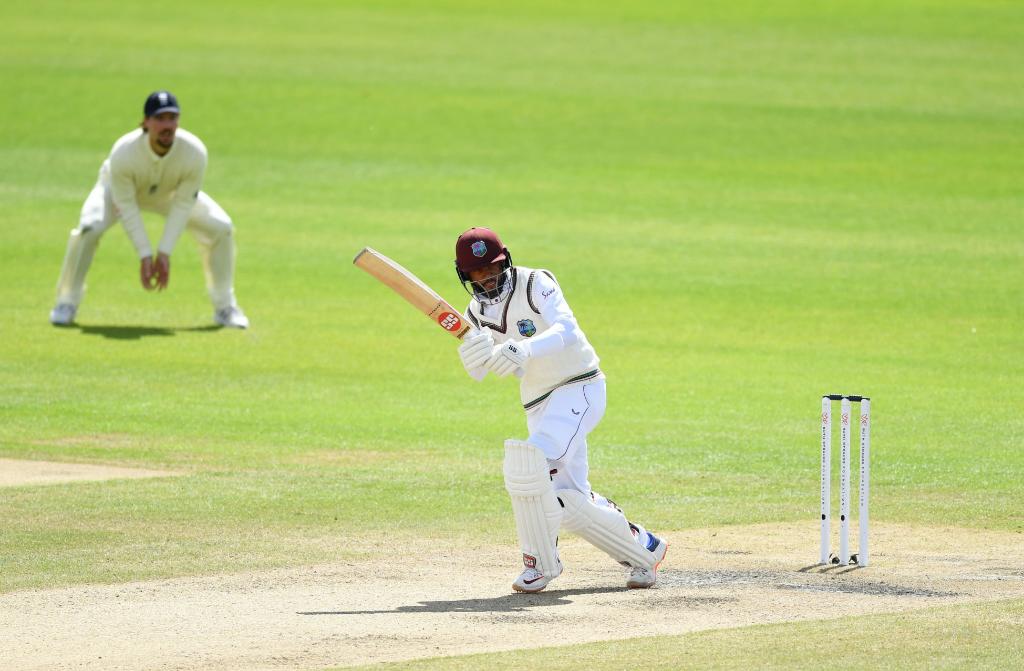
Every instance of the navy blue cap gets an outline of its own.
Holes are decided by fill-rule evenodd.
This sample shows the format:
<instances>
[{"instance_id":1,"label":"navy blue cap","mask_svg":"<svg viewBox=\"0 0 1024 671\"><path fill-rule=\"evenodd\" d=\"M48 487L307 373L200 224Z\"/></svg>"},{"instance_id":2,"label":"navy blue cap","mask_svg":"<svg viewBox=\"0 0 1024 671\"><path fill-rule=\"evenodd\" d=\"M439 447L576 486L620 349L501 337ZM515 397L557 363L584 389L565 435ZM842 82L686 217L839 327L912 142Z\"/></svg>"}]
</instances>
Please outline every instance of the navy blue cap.
<instances>
[{"instance_id":1,"label":"navy blue cap","mask_svg":"<svg viewBox=\"0 0 1024 671\"><path fill-rule=\"evenodd\" d=\"M169 112L180 113L178 102L173 93L165 90L162 90L151 93L147 98L144 107L144 113L147 118L165 112Z\"/></svg>"}]
</instances>

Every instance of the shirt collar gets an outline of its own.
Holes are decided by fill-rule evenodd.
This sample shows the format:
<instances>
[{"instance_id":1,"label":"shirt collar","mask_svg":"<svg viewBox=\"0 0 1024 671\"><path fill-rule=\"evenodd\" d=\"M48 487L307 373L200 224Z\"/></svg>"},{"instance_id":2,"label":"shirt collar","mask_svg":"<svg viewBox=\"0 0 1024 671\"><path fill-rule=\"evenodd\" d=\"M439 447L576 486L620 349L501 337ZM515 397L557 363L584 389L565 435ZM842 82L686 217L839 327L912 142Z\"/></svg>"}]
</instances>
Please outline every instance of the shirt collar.
<instances>
[{"instance_id":1,"label":"shirt collar","mask_svg":"<svg viewBox=\"0 0 1024 671\"><path fill-rule=\"evenodd\" d=\"M146 154L151 161L157 161L161 159L165 159L172 154L179 143L179 139L177 136L177 132L175 139L167 153L162 156L156 153L151 146L149 135L145 130L142 134L142 138Z\"/></svg>"}]
</instances>

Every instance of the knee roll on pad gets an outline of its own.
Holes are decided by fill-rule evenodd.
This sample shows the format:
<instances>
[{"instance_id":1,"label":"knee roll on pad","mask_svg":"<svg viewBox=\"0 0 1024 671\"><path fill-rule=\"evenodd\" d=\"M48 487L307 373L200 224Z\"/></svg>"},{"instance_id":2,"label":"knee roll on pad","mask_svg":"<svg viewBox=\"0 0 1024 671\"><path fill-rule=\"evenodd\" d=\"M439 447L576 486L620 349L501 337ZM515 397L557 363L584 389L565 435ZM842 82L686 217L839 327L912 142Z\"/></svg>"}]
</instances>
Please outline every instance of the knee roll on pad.
<instances>
[{"instance_id":1,"label":"knee roll on pad","mask_svg":"<svg viewBox=\"0 0 1024 671\"><path fill-rule=\"evenodd\" d=\"M511 498L520 544L527 567L533 560L536 568L549 577L556 577L561 570L557 552L557 537L563 513L552 486L546 457L538 448L525 441L507 440L505 444L505 457L503 469L506 488Z\"/></svg>"},{"instance_id":2,"label":"knee roll on pad","mask_svg":"<svg viewBox=\"0 0 1024 671\"><path fill-rule=\"evenodd\" d=\"M576 490L561 489L554 492L564 506L563 523L566 529L579 535L623 565L649 569L654 567L656 563L654 555L637 542L624 515L617 508L595 505L590 497Z\"/></svg>"}]
</instances>

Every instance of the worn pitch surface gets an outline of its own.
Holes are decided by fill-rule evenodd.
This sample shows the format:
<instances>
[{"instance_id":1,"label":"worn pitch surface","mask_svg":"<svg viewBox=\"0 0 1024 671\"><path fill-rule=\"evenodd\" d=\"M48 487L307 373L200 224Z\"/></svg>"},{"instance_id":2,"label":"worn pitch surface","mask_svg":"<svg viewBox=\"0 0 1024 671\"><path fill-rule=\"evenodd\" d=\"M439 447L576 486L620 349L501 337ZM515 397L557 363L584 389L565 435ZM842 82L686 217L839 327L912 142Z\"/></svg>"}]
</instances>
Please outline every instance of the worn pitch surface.
<instances>
[{"instance_id":1,"label":"worn pitch surface","mask_svg":"<svg viewBox=\"0 0 1024 671\"><path fill-rule=\"evenodd\" d=\"M446 543L399 546L364 561L231 575L19 592L0 596L0 629L8 633L0 643L0 656L15 668L248 669L305 668L545 646L554 642L550 628L558 626L558 643L576 643L850 615L904 611L925 607L1019 597L1024 582L1020 534L947 528L876 525L870 568L817 567L815 525L787 524L679 531L667 535L672 544L655 589L627 591L620 567L578 539L566 539L562 548L567 570L547 591L534 595L513 594L509 586L516 571L514 549L494 546L458 547Z\"/></svg>"}]
</instances>

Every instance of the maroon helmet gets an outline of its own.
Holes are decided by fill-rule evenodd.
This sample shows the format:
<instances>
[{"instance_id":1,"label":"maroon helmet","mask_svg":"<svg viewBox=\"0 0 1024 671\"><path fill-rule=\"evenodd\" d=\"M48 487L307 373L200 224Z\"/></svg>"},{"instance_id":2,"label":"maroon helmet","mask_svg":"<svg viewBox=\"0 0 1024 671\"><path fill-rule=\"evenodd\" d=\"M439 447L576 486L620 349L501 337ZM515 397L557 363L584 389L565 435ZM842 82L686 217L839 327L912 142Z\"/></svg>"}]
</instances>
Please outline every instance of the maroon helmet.
<instances>
[{"instance_id":1,"label":"maroon helmet","mask_svg":"<svg viewBox=\"0 0 1024 671\"><path fill-rule=\"evenodd\" d=\"M482 303L497 303L506 298L512 287L511 274L513 266L511 256L496 232L484 227L474 227L461 234L456 243L456 254L455 267L460 280L467 292ZM490 289L472 281L468 273L494 263L502 263L502 269L498 275L496 284Z\"/></svg>"}]
</instances>

